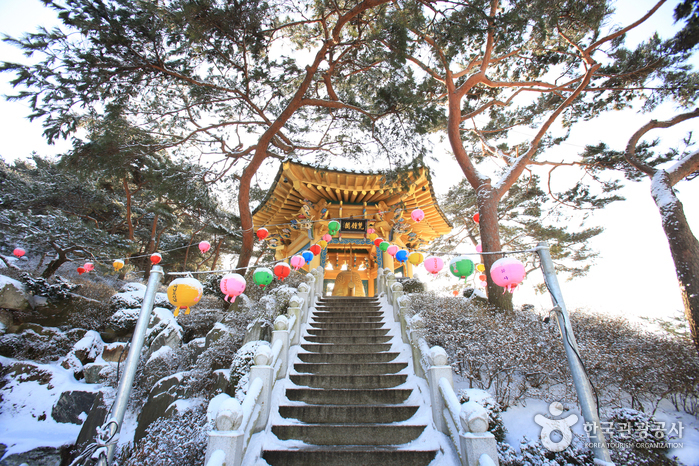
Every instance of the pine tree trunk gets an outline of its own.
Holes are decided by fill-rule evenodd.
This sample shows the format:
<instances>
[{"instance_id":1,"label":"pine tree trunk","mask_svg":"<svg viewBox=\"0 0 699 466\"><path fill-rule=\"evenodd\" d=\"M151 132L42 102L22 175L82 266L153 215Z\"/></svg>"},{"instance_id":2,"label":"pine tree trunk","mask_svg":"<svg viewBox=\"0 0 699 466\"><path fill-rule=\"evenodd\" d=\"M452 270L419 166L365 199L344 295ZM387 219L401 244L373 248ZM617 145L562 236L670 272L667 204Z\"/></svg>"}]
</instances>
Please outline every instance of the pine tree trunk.
<instances>
[{"instance_id":1,"label":"pine tree trunk","mask_svg":"<svg viewBox=\"0 0 699 466\"><path fill-rule=\"evenodd\" d=\"M699 242L692 232L687 221L682 204L675 194L668 175L664 170L658 170L652 179L651 193L661 215L662 226L668 240L674 264L688 323L695 346L699 353Z\"/></svg>"},{"instance_id":2,"label":"pine tree trunk","mask_svg":"<svg viewBox=\"0 0 699 466\"><path fill-rule=\"evenodd\" d=\"M479 225L481 240L482 252L497 251L501 251L501 245L498 224L498 206L499 200L491 187L488 183L487 185L481 185L477 190L477 194L479 214ZM511 293L503 293L503 288L494 283L489 272L493 263L503 256L499 254L486 254L482 256L483 262L486 268L488 302L501 310L511 311L513 308Z\"/></svg>"},{"instance_id":3,"label":"pine tree trunk","mask_svg":"<svg viewBox=\"0 0 699 466\"><path fill-rule=\"evenodd\" d=\"M55 259L48 263L47 267L41 275L43 278L47 279L51 277L60 267L60 266L69 261L68 256L67 258L67 253L63 251L59 251Z\"/></svg>"}]
</instances>

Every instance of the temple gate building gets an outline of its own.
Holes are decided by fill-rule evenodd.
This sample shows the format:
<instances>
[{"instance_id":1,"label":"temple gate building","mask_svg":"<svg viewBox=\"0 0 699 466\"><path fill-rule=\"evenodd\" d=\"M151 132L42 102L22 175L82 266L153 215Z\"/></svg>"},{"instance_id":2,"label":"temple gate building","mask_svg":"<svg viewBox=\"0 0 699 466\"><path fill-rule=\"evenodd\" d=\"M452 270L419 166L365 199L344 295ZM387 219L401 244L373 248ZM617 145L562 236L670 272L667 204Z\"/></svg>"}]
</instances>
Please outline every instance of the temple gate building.
<instances>
[{"instance_id":1,"label":"temple gate building","mask_svg":"<svg viewBox=\"0 0 699 466\"><path fill-rule=\"evenodd\" d=\"M325 269L324 293L346 296L375 296L377 272L380 267L391 269L399 276L413 277L413 266L409 262L399 263L389 254L380 250L368 237L368 229L372 227L381 238L407 250L425 250L431 241L451 231L452 227L437 204L428 168L422 167L390 180L385 173L354 170L343 170L319 167L287 160L282 165L265 199L253 213L254 229L265 227L269 232L268 245L275 250L275 259L288 261L291 256L301 253L319 242L328 231L328 223L333 220L340 222L341 229L304 270L321 266ZM416 207L424 210L425 218L419 223L412 220L411 213Z\"/></svg>"}]
</instances>

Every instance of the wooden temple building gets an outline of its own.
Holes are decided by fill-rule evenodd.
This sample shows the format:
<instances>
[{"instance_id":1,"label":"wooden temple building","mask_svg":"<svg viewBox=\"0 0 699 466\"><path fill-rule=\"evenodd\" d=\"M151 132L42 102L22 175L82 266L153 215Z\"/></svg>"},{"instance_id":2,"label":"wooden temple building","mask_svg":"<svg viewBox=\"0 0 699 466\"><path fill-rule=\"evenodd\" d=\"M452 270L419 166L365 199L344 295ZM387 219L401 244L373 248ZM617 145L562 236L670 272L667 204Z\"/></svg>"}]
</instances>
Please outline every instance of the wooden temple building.
<instances>
[{"instance_id":1,"label":"wooden temple building","mask_svg":"<svg viewBox=\"0 0 699 466\"><path fill-rule=\"evenodd\" d=\"M282 165L265 199L253 213L254 230L264 227L269 231L268 245L274 249L276 260L286 260L318 243L328 231L328 224L333 220L340 222L341 229L304 270L321 266L325 269L324 295L331 289L335 295L375 296L377 272L380 267L391 269L399 276L413 277L413 266L409 262L399 263L389 254L380 250L368 237L368 230L373 228L379 237L406 250L424 250L431 241L451 231L452 227L437 204L428 168L422 167L390 180L385 173L354 170L343 170L319 167L287 160ZM419 223L412 220L411 213L416 207L424 210L425 218ZM349 284L351 290L347 291L348 282L352 281L357 282L361 278L362 288Z\"/></svg>"}]
</instances>

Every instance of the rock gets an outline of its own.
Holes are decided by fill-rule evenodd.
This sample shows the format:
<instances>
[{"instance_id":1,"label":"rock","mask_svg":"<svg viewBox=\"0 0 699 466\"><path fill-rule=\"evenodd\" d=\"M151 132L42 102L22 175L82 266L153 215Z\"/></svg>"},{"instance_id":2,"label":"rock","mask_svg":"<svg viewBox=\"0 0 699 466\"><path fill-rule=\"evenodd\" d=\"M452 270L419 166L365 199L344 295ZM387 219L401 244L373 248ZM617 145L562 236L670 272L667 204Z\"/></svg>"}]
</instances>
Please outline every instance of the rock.
<instances>
[{"instance_id":1,"label":"rock","mask_svg":"<svg viewBox=\"0 0 699 466\"><path fill-rule=\"evenodd\" d=\"M94 362L101 354L104 346L104 343L97 332L93 331L88 331L73 347L61 363L61 366L68 370L72 371L77 380L83 378L83 369L85 364Z\"/></svg>"},{"instance_id":2,"label":"rock","mask_svg":"<svg viewBox=\"0 0 699 466\"><path fill-rule=\"evenodd\" d=\"M233 397L235 390L235 386L231 387L230 382L230 370L226 369L220 369L215 371L214 370L214 375L215 381L213 385L212 392L213 394L225 393Z\"/></svg>"},{"instance_id":3,"label":"rock","mask_svg":"<svg viewBox=\"0 0 699 466\"><path fill-rule=\"evenodd\" d=\"M52 418L57 422L65 423L82 424L83 420L89 412L97 395L95 392L72 391L63 392L54 406L51 413ZM80 415L85 412L85 416Z\"/></svg>"},{"instance_id":4,"label":"rock","mask_svg":"<svg viewBox=\"0 0 699 466\"><path fill-rule=\"evenodd\" d=\"M25 291L24 285L19 281L3 275L0 275L0 308L22 311L31 310L32 308L29 295Z\"/></svg>"},{"instance_id":5,"label":"rock","mask_svg":"<svg viewBox=\"0 0 699 466\"><path fill-rule=\"evenodd\" d=\"M177 374L164 378L158 381L151 390L147 400L143 408L139 414L134 439L135 443L145 437L147 428L156 420L164 416L170 405L179 399L184 398L189 394L185 387L181 384L182 380L181 374Z\"/></svg>"},{"instance_id":6,"label":"rock","mask_svg":"<svg viewBox=\"0 0 699 466\"><path fill-rule=\"evenodd\" d=\"M3 335L13 327L13 317L12 313L8 310L0 309L0 336Z\"/></svg>"},{"instance_id":7,"label":"rock","mask_svg":"<svg viewBox=\"0 0 699 466\"><path fill-rule=\"evenodd\" d=\"M243 342L243 344L253 341L265 341L270 342L272 335L272 327L266 322L257 320L248 326Z\"/></svg>"},{"instance_id":8,"label":"rock","mask_svg":"<svg viewBox=\"0 0 699 466\"><path fill-rule=\"evenodd\" d=\"M61 466L64 459L68 465L68 451L66 447L55 448L51 447L40 447L26 452L9 455L0 461L0 466L20 466L24 464L34 466Z\"/></svg>"},{"instance_id":9,"label":"rock","mask_svg":"<svg viewBox=\"0 0 699 466\"><path fill-rule=\"evenodd\" d=\"M108 408L105 404L104 400L104 396L102 392L97 392L89 412L87 418L83 424L80 432L76 441L76 445L81 449L89 443L91 443L97 434L97 428L103 425L108 413Z\"/></svg>"},{"instance_id":10,"label":"rock","mask_svg":"<svg viewBox=\"0 0 699 466\"><path fill-rule=\"evenodd\" d=\"M122 342L117 342L104 346L102 353L102 359L107 362L123 362L127 359L128 353L127 344Z\"/></svg>"},{"instance_id":11,"label":"rock","mask_svg":"<svg viewBox=\"0 0 699 466\"><path fill-rule=\"evenodd\" d=\"M145 343L148 348L148 356L156 352L166 346L175 349L179 348L182 343L183 330L172 313L168 310L163 308L154 308L146 335Z\"/></svg>"},{"instance_id":12,"label":"rock","mask_svg":"<svg viewBox=\"0 0 699 466\"><path fill-rule=\"evenodd\" d=\"M16 362L8 366L7 374L19 383L30 382L37 382L41 385L45 385L50 383L52 379L52 374L49 372L41 369L32 363L26 362Z\"/></svg>"},{"instance_id":13,"label":"rock","mask_svg":"<svg viewBox=\"0 0 699 466\"><path fill-rule=\"evenodd\" d=\"M230 329L225 325L221 323L217 323L207 334L205 338L205 343L204 348L207 349L211 347L213 343L214 343L225 336L231 333Z\"/></svg>"},{"instance_id":14,"label":"rock","mask_svg":"<svg viewBox=\"0 0 699 466\"><path fill-rule=\"evenodd\" d=\"M90 363L83 366L83 375L85 383L92 384L102 383L104 378L100 376L100 372L107 366L103 364L97 363Z\"/></svg>"},{"instance_id":15,"label":"rock","mask_svg":"<svg viewBox=\"0 0 699 466\"><path fill-rule=\"evenodd\" d=\"M112 332L118 337L122 337L133 332L135 328L138 318L140 312L140 308L120 308L111 316L107 322L107 329L104 331L108 333Z\"/></svg>"}]
</instances>

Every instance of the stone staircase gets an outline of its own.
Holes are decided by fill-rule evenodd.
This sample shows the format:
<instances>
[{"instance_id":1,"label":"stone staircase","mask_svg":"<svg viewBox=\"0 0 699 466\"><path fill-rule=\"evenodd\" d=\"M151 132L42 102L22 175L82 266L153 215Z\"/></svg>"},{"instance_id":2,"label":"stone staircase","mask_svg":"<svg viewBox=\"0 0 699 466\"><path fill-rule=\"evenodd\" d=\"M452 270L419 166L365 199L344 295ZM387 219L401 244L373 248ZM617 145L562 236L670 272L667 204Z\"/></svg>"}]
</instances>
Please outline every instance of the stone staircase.
<instances>
[{"instance_id":1,"label":"stone staircase","mask_svg":"<svg viewBox=\"0 0 699 466\"><path fill-rule=\"evenodd\" d=\"M319 299L312 315L290 372L278 410L272 416L270 441L264 441L262 457L269 465L353 466L357 465L406 466L428 465L437 458L433 464L452 464L440 451L442 434L433 429L429 409L424 400L428 395L423 395L409 364L409 352L401 351L402 343L392 315L385 315L377 298L328 298Z\"/></svg>"}]
</instances>

